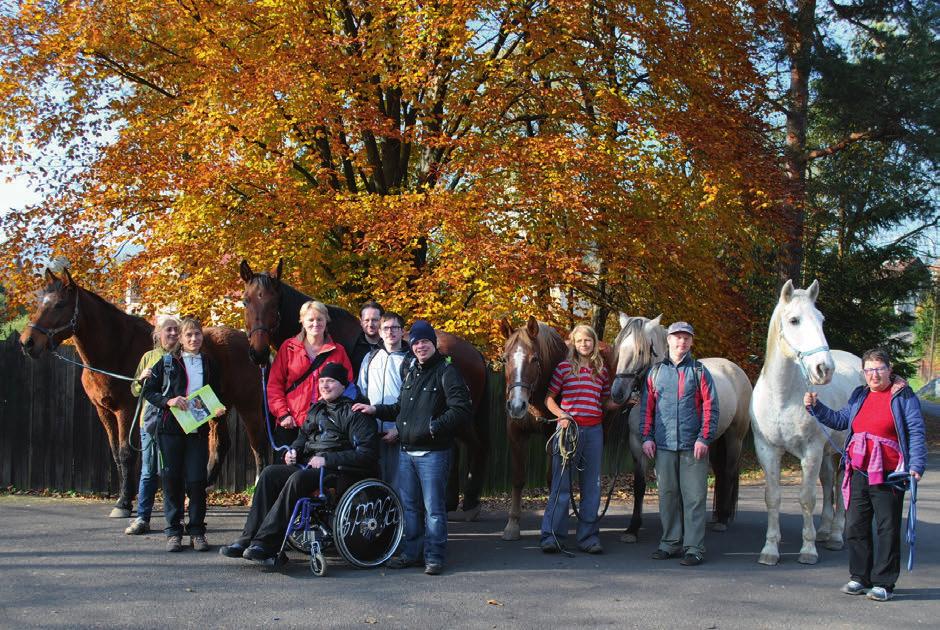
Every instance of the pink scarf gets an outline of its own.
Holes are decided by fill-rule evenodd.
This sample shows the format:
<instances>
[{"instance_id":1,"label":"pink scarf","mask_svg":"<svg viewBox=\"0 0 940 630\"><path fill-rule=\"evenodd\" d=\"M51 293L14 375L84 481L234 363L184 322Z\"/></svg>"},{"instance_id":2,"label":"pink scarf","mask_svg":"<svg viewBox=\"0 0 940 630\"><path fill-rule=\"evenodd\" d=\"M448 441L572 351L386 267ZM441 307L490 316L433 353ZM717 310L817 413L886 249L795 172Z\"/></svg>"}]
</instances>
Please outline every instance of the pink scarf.
<instances>
[{"instance_id":1,"label":"pink scarf","mask_svg":"<svg viewBox=\"0 0 940 630\"><path fill-rule=\"evenodd\" d=\"M885 476L882 447L890 448L899 454L898 470L904 469L904 459L898 442L865 432L854 434L846 449L845 458L845 473L842 485L842 491L845 507L848 508L850 496L850 482L853 469L861 471L867 476L869 485L878 485L884 483ZM868 463L867 469L862 471L868 440L872 441L872 448Z\"/></svg>"}]
</instances>

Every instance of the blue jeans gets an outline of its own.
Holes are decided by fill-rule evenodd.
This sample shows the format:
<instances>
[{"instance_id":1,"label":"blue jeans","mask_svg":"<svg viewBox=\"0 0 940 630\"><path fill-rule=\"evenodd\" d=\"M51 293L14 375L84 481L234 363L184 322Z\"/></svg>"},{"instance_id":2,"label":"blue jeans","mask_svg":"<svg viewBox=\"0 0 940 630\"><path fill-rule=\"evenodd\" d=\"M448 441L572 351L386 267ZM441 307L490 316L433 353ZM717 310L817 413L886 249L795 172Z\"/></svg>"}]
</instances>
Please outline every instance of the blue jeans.
<instances>
[{"instance_id":1,"label":"blue jeans","mask_svg":"<svg viewBox=\"0 0 940 630\"><path fill-rule=\"evenodd\" d=\"M580 427L577 448L564 471L561 470L561 458L556 449L553 456L551 492L543 518L541 529L541 545L554 544L556 536L559 543L567 537L569 508L571 490L570 485L569 468L572 475L577 474L581 492L581 501L578 509L582 518L592 522L586 522L579 520L577 530L577 541L579 548L586 549L599 542L599 524L597 517L600 500L600 476L603 448L603 429L601 425L586 427Z\"/></svg>"},{"instance_id":2,"label":"blue jeans","mask_svg":"<svg viewBox=\"0 0 940 630\"><path fill-rule=\"evenodd\" d=\"M401 451L400 442L390 444L380 441L379 446L379 464L381 479L391 486L393 489L398 490L398 475L399 463Z\"/></svg>"},{"instance_id":3,"label":"blue jeans","mask_svg":"<svg viewBox=\"0 0 940 630\"><path fill-rule=\"evenodd\" d=\"M138 492L137 518L149 523L156 493L159 486L159 477L157 473L158 459L156 443L151 433L141 430L141 469Z\"/></svg>"},{"instance_id":4,"label":"blue jeans","mask_svg":"<svg viewBox=\"0 0 940 630\"><path fill-rule=\"evenodd\" d=\"M445 501L445 494L451 458L451 449L436 451L431 451L421 456L414 456L404 452L400 453L398 476L398 490L404 510L404 539L402 543L402 556L413 561L418 560L423 546L425 564L444 564L447 536L447 515Z\"/></svg>"}]
</instances>

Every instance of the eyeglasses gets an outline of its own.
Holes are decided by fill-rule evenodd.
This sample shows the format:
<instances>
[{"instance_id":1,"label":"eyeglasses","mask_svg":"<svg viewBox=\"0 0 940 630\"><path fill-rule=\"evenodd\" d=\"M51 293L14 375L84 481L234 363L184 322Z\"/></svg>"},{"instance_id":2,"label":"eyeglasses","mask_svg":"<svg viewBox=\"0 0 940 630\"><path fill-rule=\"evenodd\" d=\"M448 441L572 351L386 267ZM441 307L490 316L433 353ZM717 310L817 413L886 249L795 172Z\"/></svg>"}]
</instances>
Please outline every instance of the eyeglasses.
<instances>
[{"instance_id":1,"label":"eyeglasses","mask_svg":"<svg viewBox=\"0 0 940 630\"><path fill-rule=\"evenodd\" d=\"M863 371L866 375L882 374L888 371L890 369L887 367L878 367L874 368L864 368Z\"/></svg>"},{"instance_id":2,"label":"eyeglasses","mask_svg":"<svg viewBox=\"0 0 940 630\"><path fill-rule=\"evenodd\" d=\"M379 329L383 332L391 332L398 331L402 330L402 326L384 326Z\"/></svg>"}]
</instances>

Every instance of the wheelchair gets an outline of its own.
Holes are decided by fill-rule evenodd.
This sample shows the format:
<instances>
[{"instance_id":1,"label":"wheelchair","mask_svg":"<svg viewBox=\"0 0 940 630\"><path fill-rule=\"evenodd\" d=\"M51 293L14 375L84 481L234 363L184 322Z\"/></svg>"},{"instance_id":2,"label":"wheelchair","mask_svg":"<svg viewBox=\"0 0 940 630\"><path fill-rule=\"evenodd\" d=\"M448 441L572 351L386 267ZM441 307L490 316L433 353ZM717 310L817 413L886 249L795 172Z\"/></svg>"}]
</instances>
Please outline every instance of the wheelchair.
<instances>
[{"instance_id":1,"label":"wheelchair","mask_svg":"<svg viewBox=\"0 0 940 630\"><path fill-rule=\"evenodd\" d=\"M279 565L287 562L286 548L310 555L310 569L314 575L322 577L328 572L324 551L334 545L343 559L357 568L369 568L381 565L391 557L401 541L404 526L402 507L396 492L387 484L379 479L367 478L355 482L344 491L339 499L335 501L335 493L324 487L327 470L320 468L319 492L312 496L299 499L295 505L277 559ZM338 467L328 472L363 476L373 471Z\"/></svg>"}]
</instances>

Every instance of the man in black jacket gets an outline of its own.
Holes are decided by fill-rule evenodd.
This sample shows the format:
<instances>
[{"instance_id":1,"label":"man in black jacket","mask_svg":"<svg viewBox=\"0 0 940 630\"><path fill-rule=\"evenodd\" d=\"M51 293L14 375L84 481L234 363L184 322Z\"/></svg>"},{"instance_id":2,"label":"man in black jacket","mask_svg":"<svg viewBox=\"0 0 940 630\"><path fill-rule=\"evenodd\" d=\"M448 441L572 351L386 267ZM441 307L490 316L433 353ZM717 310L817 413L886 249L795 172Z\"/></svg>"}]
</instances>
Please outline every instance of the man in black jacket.
<instances>
[{"instance_id":1,"label":"man in black jacket","mask_svg":"<svg viewBox=\"0 0 940 630\"><path fill-rule=\"evenodd\" d=\"M404 375L398 402L390 405L355 405L353 409L375 415L384 420L396 420L402 452L399 460L398 489L403 506L405 522L401 555L388 562L389 568L401 568L420 565L419 555L423 544L425 573L438 576L443 570L447 537L447 520L445 492L455 434L459 426L470 419L471 405L469 391L457 368L451 364L450 359L438 353L436 333L428 322L419 319L411 327L409 337L415 360L403 364Z\"/></svg>"},{"instance_id":2,"label":"man in black jacket","mask_svg":"<svg viewBox=\"0 0 940 630\"><path fill-rule=\"evenodd\" d=\"M360 323L361 329L352 346L347 348L354 375L354 380L358 379L364 358L371 352L380 348L384 345L380 335L380 324L384 310L378 302L370 300L361 305L360 311Z\"/></svg>"},{"instance_id":3,"label":"man in black jacket","mask_svg":"<svg viewBox=\"0 0 940 630\"><path fill-rule=\"evenodd\" d=\"M319 487L320 469L335 469L339 466L374 471L378 457L378 438L374 419L352 410L353 401L342 395L348 383L346 368L336 363L329 363L324 366L318 381L320 399L308 412L306 419L285 458L285 464L268 466L263 470L256 486L249 515L241 535L235 542L220 549L222 555L234 558L240 557L260 562L270 561L276 557L287 528L296 500L313 494ZM336 485L337 478L331 474L330 479ZM306 466L298 469L294 464Z\"/></svg>"}]
</instances>

